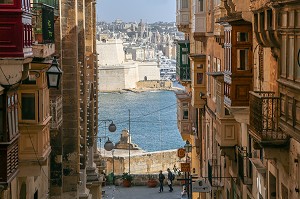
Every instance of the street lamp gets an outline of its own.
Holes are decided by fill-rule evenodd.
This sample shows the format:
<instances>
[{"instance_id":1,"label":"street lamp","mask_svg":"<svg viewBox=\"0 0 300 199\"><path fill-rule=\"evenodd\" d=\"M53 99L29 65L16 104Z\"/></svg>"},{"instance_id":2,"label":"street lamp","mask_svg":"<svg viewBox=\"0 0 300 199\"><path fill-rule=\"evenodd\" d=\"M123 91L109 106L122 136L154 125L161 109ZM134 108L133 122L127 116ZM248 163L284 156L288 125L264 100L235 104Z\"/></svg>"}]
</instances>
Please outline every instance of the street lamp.
<instances>
[{"instance_id":1,"label":"street lamp","mask_svg":"<svg viewBox=\"0 0 300 199\"><path fill-rule=\"evenodd\" d=\"M105 142L104 146L104 148L106 151L110 151L114 149L114 145L112 141L111 142L108 136L106 136L106 132L105 130L105 135L103 136L97 137L95 138L100 138L100 143L102 138L107 139L105 138L109 139ZM116 129L116 125L112 122L114 121L110 120L106 119L108 120L98 120L100 121L104 121L105 123L105 128L106 126L106 122L111 122L109 126L108 125L108 130L111 132L115 132L117 128Z\"/></svg>"},{"instance_id":2,"label":"street lamp","mask_svg":"<svg viewBox=\"0 0 300 199\"><path fill-rule=\"evenodd\" d=\"M108 151L110 151L114 149L114 144L110 141L108 137L107 136L108 139L104 145L104 149Z\"/></svg>"},{"instance_id":3,"label":"street lamp","mask_svg":"<svg viewBox=\"0 0 300 199\"><path fill-rule=\"evenodd\" d=\"M54 57L51 65L49 69L46 71L47 81L48 88L59 88L60 80L62 74L62 70L59 67L59 65L57 61L56 57Z\"/></svg>"},{"instance_id":4,"label":"street lamp","mask_svg":"<svg viewBox=\"0 0 300 199\"><path fill-rule=\"evenodd\" d=\"M112 122L114 121L112 121L108 128L110 132L115 132L116 130L116 125Z\"/></svg>"},{"instance_id":5,"label":"street lamp","mask_svg":"<svg viewBox=\"0 0 300 199\"><path fill-rule=\"evenodd\" d=\"M185 145L184 146L185 151L188 153L192 152L192 146L188 140L187 140Z\"/></svg>"},{"instance_id":6,"label":"street lamp","mask_svg":"<svg viewBox=\"0 0 300 199\"><path fill-rule=\"evenodd\" d=\"M185 184L187 192L188 198L189 199L191 198L191 191L192 191L190 187L191 183L192 183L190 179L190 172L185 172ZM188 161L188 153L192 152L192 144L190 144L190 143L187 139L185 146L184 144L184 148L186 153L186 164Z\"/></svg>"}]
</instances>

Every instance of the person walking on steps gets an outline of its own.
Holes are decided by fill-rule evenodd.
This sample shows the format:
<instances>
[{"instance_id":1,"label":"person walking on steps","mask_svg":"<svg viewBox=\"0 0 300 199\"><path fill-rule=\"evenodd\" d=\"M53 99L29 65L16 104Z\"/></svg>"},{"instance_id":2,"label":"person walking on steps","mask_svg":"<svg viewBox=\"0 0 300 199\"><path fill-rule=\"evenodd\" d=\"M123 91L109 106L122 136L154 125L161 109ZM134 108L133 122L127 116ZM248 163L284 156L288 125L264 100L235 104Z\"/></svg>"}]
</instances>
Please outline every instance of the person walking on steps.
<instances>
[{"instance_id":1,"label":"person walking on steps","mask_svg":"<svg viewBox=\"0 0 300 199\"><path fill-rule=\"evenodd\" d=\"M159 193L163 192L163 184L165 177L163 173L162 175L162 170L160 170L159 174L158 178L159 176L159 184L160 182L159 187L160 185Z\"/></svg>"},{"instance_id":2,"label":"person walking on steps","mask_svg":"<svg viewBox=\"0 0 300 199\"><path fill-rule=\"evenodd\" d=\"M169 168L167 169L168 175L168 180L167 178L168 182L168 185L170 189L169 191L172 192L173 191L172 182L173 181L175 177L173 173L171 172Z\"/></svg>"}]
</instances>

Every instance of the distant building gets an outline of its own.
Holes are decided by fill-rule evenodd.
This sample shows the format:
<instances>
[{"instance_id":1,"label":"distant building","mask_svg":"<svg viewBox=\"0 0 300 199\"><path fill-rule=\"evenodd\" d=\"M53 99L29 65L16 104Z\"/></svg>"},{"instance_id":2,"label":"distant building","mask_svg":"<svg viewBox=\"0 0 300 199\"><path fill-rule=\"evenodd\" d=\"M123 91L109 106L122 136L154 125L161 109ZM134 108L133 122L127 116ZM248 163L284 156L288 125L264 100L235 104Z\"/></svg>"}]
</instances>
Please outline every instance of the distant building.
<instances>
[{"instance_id":1,"label":"distant building","mask_svg":"<svg viewBox=\"0 0 300 199\"><path fill-rule=\"evenodd\" d=\"M126 52L126 57L123 48L123 44L122 40L118 39L107 39L101 38L97 42L97 51L99 54L98 69L98 76L101 81L98 86L98 91L119 91L125 89L132 89L136 88L136 82L147 79L148 80L159 80L160 76L159 69L156 62L138 62L131 59L131 61L129 58L134 55L136 59L136 55L140 61L144 60L144 49L139 48L137 55L136 53ZM132 52L137 52L133 50Z\"/></svg>"}]
</instances>

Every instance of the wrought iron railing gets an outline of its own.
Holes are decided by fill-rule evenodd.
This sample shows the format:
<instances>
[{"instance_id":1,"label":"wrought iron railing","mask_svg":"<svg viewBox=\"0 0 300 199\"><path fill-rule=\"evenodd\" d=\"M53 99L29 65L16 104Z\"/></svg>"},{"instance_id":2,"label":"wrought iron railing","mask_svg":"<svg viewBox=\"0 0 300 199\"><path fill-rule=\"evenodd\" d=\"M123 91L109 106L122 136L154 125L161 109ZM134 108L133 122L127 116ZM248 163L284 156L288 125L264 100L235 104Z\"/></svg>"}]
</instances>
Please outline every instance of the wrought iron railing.
<instances>
[{"instance_id":1,"label":"wrought iron railing","mask_svg":"<svg viewBox=\"0 0 300 199\"><path fill-rule=\"evenodd\" d=\"M221 166L218 162L218 159L214 158L208 160L208 181L209 181L211 186L214 187L222 187L223 185L223 181L221 175Z\"/></svg>"},{"instance_id":2,"label":"wrought iron railing","mask_svg":"<svg viewBox=\"0 0 300 199\"><path fill-rule=\"evenodd\" d=\"M257 140L262 142L267 141L285 140L289 137L279 128L280 98L274 96L275 94L274 92L262 91L250 91L250 127L249 131Z\"/></svg>"},{"instance_id":3,"label":"wrought iron railing","mask_svg":"<svg viewBox=\"0 0 300 199\"><path fill-rule=\"evenodd\" d=\"M52 118L51 117L50 125L50 129L52 130L57 129L61 126L62 122L62 98L63 97L59 96L58 97L50 99L50 114Z\"/></svg>"},{"instance_id":4,"label":"wrought iron railing","mask_svg":"<svg viewBox=\"0 0 300 199\"><path fill-rule=\"evenodd\" d=\"M237 148L238 156L238 174L244 185L245 184L252 184L252 165L249 159L249 155L247 152L247 148L243 147L239 147Z\"/></svg>"}]
</instances>

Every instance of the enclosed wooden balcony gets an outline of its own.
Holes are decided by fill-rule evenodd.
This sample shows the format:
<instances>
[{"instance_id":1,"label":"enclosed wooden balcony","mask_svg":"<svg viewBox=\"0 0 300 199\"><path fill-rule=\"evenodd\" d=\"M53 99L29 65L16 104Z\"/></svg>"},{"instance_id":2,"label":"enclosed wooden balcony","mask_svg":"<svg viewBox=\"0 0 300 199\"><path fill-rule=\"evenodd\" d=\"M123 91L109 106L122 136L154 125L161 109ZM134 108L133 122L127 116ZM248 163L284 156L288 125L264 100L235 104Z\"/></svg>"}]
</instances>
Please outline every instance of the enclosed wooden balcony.
<instances>
[{"instance_id":1,"label":"enclosed wooden balcony","mask_svg":"<svg viewBox=\"0 0 300 199\"><path fill-rule=\"evenodd\" d=\"M189 0L177 0L177 5L176 3L177 8L176 13L176 25L179 31L188 33L187 32L189 31L190 15L190 5Z\"/></svg>"},{"instance_id":2,"label":"enclosed wooden balcony","mask_svg":"<svg viewBox=\"0 0 300 199\"><path fill-rule=\"evenodd\" d=\"M177 43L176 49L177 53L176 60L177 58L176 67L176 74L177 80L184 84L186 82L190 82L191 80L191 76L190 61L189 57L190 49L190 44L188 40L179 40Z\"/></svg>"},{"instance_id":3,"label":"enclosed wooden balcony","mask_svg":"<svg viewBox=\"0 0 300 199\"><path fill-rule=\"evenodd\" d=\"M54 44L54 9L52 6L42 3L33 3L32 6L32 12L34 13L33 22L33 24L34 44L44 44L42 45L50 44ZM51 46L52 45L48 46L51 47Z\"/></svg>"},{"instance_id":4,"label":"enclosed wooden balcony","mask_svg":"<svg viewBox=\"0 0 300 199\"><path fill-rule=\"evenodd\" d=\"M15 177L18 173L19 169L18 152L18 138L16 138L11 142L6 142L8 143L1 142L0 145L0 160L1 164L0 171L0 184L5 183L10 183Z\"/></svg>"},{"instance_id":5,"label":"enclosed wooden balcony","mask_svg":"<svg viewBox=\"0 0 300 199\"><path fill-rule=\"evenodd\" d=\"M265 147L270 146L268 147L274 146L272 147L279 146L285 146L289 141L289 136L282 131L279 127L280 99L279 97L275 97L275 93L266 91L258 91L252 92L251 90L250 95L250 119L249 134L261 145Z\"/></svg>"},{"instance_id":6,"label":"enclosed wooden balcony","mask_svg":"<svg viewBox=\"0 0 300 199\"><path fill-rule=\"evenodd\" d=\"M192 31L194 34L194 38L197 40L201 40L204 36L205 38L206 28L206 13L204 12L202 13L196 13L193 20Z\"/></svg>"},{"instance_id":7,"label":"enclosed wooden balcony","mask_svg":"<svg viewBox=\"0 0 300 199\"><path fill-rule=\"evenodd\" d=\"M195 122L195 109L192 107L191 102L191 96L189 95L184 91L178 91L177 93L176 91L177 105L177 122L179 131L184 141L190 138L190 136L194 134L193 129Z\"/></svg>"},{"instance_id":8,"label":"enclosed wooden balcony","mask_svg":"<svg viewBox=\"0 0 300 199\"><path fill-rule=\"evenodd\" d=\"M11 0L7 4L1 3L0 6L0 25L1 23L0 30L0 57L11 57L26 58L32 56L32 16L30 8L30 0L24 0L22 1L18 0Z\"/></svg>"},{"instance_id":9,"label":"enclosed wooden balcony","mask_svg":"<svg viewBox=\"0 0 300 199\"><path fill-rule=\"evenodd\" d=\"M33 0L33 3L36 4L43 4L48 5L54 8L54 13L55 17L58 16L59 16L59 0Z\"/></svg>"},{"instance_id":10,"label":"enclosed wooden balcony","mask_svg":"<svg viewBox=\"0 0 300 199\"><path fill-rule=\"evenodd\" d=\"M39 163L47 162L46 161L51 151L50 142L49 124L46 120L45 125L33 125L35 126L30 125L22 124L19 125L20 131L19 148L20 146L19 153L19 157L21 162L27 161Z\"/></svg>"},{"instance_id":11,"label":"enclosed wooden balcony","mask_svg":"<svg viewBox=\"0 0 300 199\"><path fill-rule=\"evenodd\" d=\"M190 54L191 68L191 75L192 95L192 102L191 100L192 105L196 108L203 108L206 102L204 99L201 99L201 92L202 94L206 93L206 74L205 76L206 68L206 55L204 54Z\"/></svg>"},{"instance_id":12,"label":"enclosed wooden balcony","mask_svg":"<svg viewBox=\"0 0 300 199\"><path fill-rule=\"evenodd\" d=\"M62 98L61 96L57 96L55 97L50 99L50 117L51 115L50 128L52 130L57 130L62 124Z\"/></svg>"},{"instance_id":13,"label":"enclosed wooden balcony","mask_svg":"<svg viewBox=\"0 0 300 199\"><path fill-rule=\"evenodd\" d=\"M224 103L228 108L235 107L244 107L249 106L249 91L253 90L253 63L252 40L252 24L242 19L240 15L236 15L235 17L231 16L228 16L221 19L220 23L228 24L224 28L224 54L225 52L224 61L225 61L224 68Z\"/></svg>"},{"instance_id":14,"label":"enclosed wooden balcony","mask_svg":"<svg viewBox=\"0 0 300 199\"><path fill-rule=\"evenodd\" d=\"M206 7L206 1L202 0L198 0L200 1L193 1L193 9L192 7L193 13L191 27L194 39L198 41L203 41L205 40L206 30L206 14L207 16Z\"/></svg>"}]
</instances>

